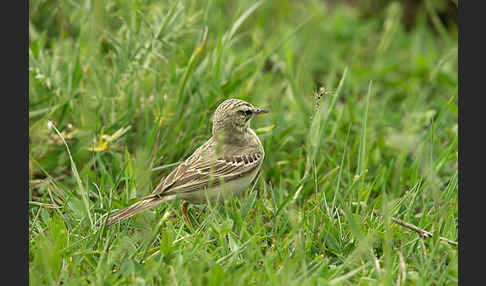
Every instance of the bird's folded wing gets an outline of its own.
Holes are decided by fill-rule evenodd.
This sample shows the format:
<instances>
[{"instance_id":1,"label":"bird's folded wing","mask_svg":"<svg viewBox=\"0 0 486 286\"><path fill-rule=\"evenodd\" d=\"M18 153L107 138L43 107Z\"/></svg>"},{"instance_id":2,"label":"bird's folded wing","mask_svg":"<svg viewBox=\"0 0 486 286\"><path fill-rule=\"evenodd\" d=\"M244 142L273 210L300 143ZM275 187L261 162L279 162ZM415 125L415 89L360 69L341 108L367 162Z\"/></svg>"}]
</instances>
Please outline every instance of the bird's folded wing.
<instances>
[{"instance_id":1,"label":"bird's folded wing","mask_svg":"<svg viewBox=\"0 0 486 286\"><path fill-rule=\"evenodd\" d=\"M172 171L150 196L168 195L183 192L190 192L200 190L210 186L215 186L236 178L243 176L255 170L260 165L263 155L259 150L254 149L241 153L222 156L216 159L204 158L196 152L189 158Z\"/></svg>"}]
</instances>

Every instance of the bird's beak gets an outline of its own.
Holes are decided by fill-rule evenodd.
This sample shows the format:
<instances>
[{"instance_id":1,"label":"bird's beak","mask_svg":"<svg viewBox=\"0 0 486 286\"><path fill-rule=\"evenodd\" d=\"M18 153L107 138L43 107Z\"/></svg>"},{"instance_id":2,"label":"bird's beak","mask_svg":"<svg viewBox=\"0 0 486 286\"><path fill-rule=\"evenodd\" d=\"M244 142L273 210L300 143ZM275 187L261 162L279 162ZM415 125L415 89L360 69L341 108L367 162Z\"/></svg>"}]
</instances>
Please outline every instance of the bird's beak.
<instances>
[{"instance_id":1,"label":"bird's beak","mask_svg":"<svg viewBox=\"0 0 486 286\"><path fill-rule=\"evenodd\" d=\"M269 111L264 109L258 108L257 107L254 111L255 115L264 114L269 112Z\"/></svg>"}]
</instances>

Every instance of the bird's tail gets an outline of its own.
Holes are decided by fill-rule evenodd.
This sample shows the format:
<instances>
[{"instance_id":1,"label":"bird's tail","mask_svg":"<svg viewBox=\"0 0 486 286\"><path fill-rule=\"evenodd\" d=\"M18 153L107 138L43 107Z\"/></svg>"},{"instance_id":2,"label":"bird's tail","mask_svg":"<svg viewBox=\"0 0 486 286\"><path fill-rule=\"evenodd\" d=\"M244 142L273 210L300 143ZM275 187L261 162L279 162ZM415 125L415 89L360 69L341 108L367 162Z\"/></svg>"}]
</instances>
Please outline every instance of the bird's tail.
<instances>
[{"instance_id":1,"label":"bird's tail","mask_svg":"<svg viewBox=\"0 0 486 286\"><path fill-rule=\"evenodd\" d=\"M113 224L117 223L132 216L145 210L156 206L160 204L165 201L171 200L172 198L171 196L163 197L158 197L152 196L144 199L126 208L116 212L109 216L108 220L106 225L109 226Z\"/></svg>"}]
</instances>

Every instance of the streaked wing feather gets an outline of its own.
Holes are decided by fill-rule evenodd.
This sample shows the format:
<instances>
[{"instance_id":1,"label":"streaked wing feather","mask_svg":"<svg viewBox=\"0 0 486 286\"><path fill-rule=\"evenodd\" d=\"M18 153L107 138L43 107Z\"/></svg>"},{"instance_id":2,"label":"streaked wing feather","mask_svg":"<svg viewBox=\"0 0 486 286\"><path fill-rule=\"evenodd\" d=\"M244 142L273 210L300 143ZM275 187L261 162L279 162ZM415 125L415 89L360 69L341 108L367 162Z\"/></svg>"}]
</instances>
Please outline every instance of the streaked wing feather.
<instances>
[{"instance_id":1,"label":"streaked wing feather","mask_svg":"<svg viewBox=\"0 0 486 286\"><path fill-rule=\"evenodd\" d=\"M234 161L227 161L227 158L224 159L220 158L214 163L213 168L207 168L203 170L197 169L197 175L193 174L189 176L184 176L167 190L167 194L173 194L177 192L190 192L211 186L215 186L221 184L221 183L244 175L255 170L259 166L260 162L256 161L245 163L242 161L238 163L234 163Z\"/></svg>"},{"instance_id":2,"label":"streaked wing feather","mask_svg":"<svg viewBox=\"0 0 486 286\"><path fill-rule=\"evenodd\" d=\"M201 147L194 154L172 171L150 196L159 196L160 194L169 195L180 192L190 192L202 189L210 186L214 186L231 179L242 176L252 171L260 165L262 157L262 153L257 149L247 150L244 154L234 155L230 154L222 156L217 159L212 159L211 156L201 156Z\"/></svg>"},{"instance_id":3,"label":"streaked wing feather","mask_svg":"<svg viewBox=\"0 0 486 286\"><path fill-rule=\"evenodd\" d=\"M151 194L146 197L153 197L158 196L163 193L184 176L191 174L190 166L193 166L197 161L201 160L201 153L203 149L207 148L206 144L207 145L211 143L208 141L202 145L188 158L184 162L180 164L171 172L165 178L155 189Z\"/></svg>"}]
</instances>

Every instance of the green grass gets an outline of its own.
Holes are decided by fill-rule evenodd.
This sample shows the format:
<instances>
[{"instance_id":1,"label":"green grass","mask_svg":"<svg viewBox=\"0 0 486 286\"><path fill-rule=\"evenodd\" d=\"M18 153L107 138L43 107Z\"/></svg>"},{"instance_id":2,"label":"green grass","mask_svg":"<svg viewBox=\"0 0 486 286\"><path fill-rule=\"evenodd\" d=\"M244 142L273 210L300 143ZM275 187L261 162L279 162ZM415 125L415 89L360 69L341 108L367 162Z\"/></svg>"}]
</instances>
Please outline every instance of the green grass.
<instances>
[{"instance_id":1,"label":"green grass","mask_svg":"<svg viewBox=\"0 0 486 286\"><path fill-rule=\"evenodd\" d=\"M362 14L359 5L329 5L324 1L75 1L32 1L30 5L29 84L29 276L31 285L385 285L456 285L458 281L458 248L438 240L441 236L457 241L458 142L457 57L457 27L442 24L430 0L418 14L409 30L399 21L405 12L401 2L394 2L370 15ZM149 192L180 161L186 158L211 135L210 116L218 104L234 96L271 110L269 114L252 122L265 147L266 156L259 178L243 197L206 208L191 206L190 212L202 225L192 230L182 218L179 202L171 202L107 229L103 224L109 211L123 208ZM425 253L417 233L393 223L392 216L432 232L434 237L424 239ZM316 91L322 86L331 91L317 100Z\"/></svg>"}]
</instances>

